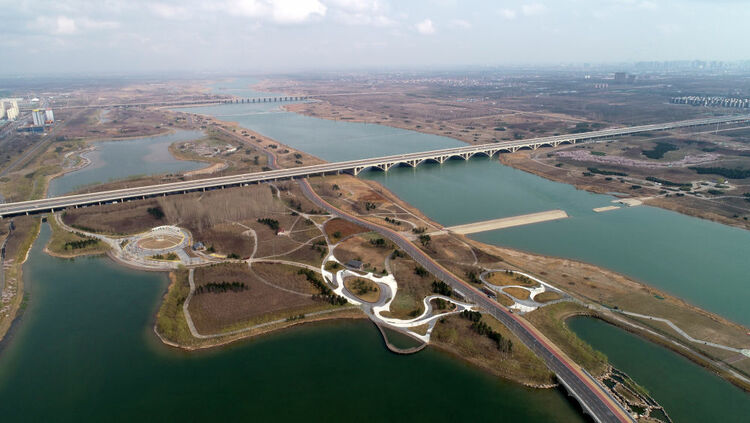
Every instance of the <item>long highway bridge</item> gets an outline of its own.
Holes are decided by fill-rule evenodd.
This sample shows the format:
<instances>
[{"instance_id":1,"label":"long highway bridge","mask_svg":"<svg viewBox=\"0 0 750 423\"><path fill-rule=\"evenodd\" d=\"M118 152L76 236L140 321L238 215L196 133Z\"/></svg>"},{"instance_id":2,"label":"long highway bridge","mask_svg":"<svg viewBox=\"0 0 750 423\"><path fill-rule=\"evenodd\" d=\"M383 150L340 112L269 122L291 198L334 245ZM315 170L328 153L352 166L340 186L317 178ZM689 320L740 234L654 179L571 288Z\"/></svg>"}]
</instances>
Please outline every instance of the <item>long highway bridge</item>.
<instances>
[{"instance_id":1,"label":"long highway bridge","mask_svg":"<svg viewBox=\"0 0 750 423\"><path fill-rule=\"evenodd\" d=\"M157 196L229 187L282 179L306 178L310 176L344 172L356 174L367 168L378 168L385 171L394 166L403 165L415 167L426 161L435 161L441 163L455 157L467 160L478 153L492 156L500 152L512 152L522 148L535 149L544 146L555 146L565 143L573 143L646 132L707 125L741 123L750 121L750 116L732 116L614 129L585 133L455 148L293 168L206 179L59 197L0 205L0 217L49 212L75 207L118 202ZM338 216L364 226L387 237L434 275L455 288L460 288L464 295L504 324L527 346L542 358L568 392L578 400L586 412L597 422L633 422L634 420L610 394L588 373L569 358L536 329L523 319L513 314L472 286L463 281L431 258L400 234L337 209L320 198L311 188L307 181L303 180L301 186L306 196L319 206Z\"/></svg>"},{"instance_id":2,"label":"long highway bridge","mask_svg":"<svg viewBox=\"0 0 750 423\"><path fill-rule=\"evenodd\" d=\"M750 122L750 115L732 116L689 120L676 122L609 129L577 134L571 134L443 149L373 158L321 164L284 169L153 185L131 188L64 196L20 202L0 204L0 218L22 215L53 212L73 207L82 207L162 196L246 185L288 179L303 178L328 174L349 173L356 175L366 169L374 168L386 171L392 167L401 165L415 167L427 161L442 163L453 158L469 159L475 155L482 154L490 157L501 152L514 152L520 149L535 149L545 146L552 147L567 143L572 144L587 141L655 131L711 125L732 124Z\"/></svg>"},{"instance_id":3,"label":"long highway bridge","mask_svg":"<svg viewBox=\"0 0 750 423\"><path fill-rule=\"evenodd\" d=\"M54 109L89 109L112 108L128 108L137 107L141 108L152 107L181 107L224 104L246 104L261 103L284 102L311 100L312 96L302 95L296 96L279 96L248 98L235 97L231 98L224 97L208 98L198 98L178 100L155 102L125 103L99 104L61 106L53 105ZM23 108L22 111L30 111L31 109Z\"/></svg>"}]
</instances>

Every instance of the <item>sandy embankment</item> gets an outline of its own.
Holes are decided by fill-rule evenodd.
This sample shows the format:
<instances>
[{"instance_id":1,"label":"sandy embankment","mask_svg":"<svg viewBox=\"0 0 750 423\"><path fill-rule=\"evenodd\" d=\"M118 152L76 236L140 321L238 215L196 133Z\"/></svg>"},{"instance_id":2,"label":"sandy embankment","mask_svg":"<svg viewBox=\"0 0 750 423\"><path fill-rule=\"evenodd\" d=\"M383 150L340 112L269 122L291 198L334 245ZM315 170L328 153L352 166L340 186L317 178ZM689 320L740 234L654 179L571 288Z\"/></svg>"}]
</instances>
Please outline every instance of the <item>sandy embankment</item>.
<instances>
[{"instance_id":1,"label":"sandy embankment","mask_svg":"<svg viewBox=\"0 0 750 423\"><path fill-rule=\"evenodd\" d=\"M566 212L562 210L552 210L548 211L484 221L449 227L444 229L448 231L459 234L470 234L480 232L500 229L542 222L567 218L568 216Z\"/></svg>"}]
</instances>

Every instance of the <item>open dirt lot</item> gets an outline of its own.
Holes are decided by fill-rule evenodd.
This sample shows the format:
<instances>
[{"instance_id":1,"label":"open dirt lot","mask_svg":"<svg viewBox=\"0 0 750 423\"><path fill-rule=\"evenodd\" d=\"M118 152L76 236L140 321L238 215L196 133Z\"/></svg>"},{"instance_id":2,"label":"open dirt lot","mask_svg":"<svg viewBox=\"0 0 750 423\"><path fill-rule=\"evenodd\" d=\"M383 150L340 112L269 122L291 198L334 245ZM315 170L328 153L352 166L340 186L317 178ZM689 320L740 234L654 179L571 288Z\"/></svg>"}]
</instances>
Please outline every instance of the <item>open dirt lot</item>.
<instances>
[{"instance_id":1,"label":"open dirt lot","mask_svg":"<svg viewBox=\"0 0 750 423\"><path fill-rule=\"evenodd\" d=\"M320 304L312 300L309 295L296 295L263 283L250 269L246 264L223 264L196 269L195 279L197 288L210 283L233 282L241 282L247 285L247 289L240 292L206 293L195 295L191 301L189 310L198 330L203 333L215 333L237 324L246 322L266 316L284 312L288 312L290 316L303 309L316 306Z\"/></svg>"}]
</instances>

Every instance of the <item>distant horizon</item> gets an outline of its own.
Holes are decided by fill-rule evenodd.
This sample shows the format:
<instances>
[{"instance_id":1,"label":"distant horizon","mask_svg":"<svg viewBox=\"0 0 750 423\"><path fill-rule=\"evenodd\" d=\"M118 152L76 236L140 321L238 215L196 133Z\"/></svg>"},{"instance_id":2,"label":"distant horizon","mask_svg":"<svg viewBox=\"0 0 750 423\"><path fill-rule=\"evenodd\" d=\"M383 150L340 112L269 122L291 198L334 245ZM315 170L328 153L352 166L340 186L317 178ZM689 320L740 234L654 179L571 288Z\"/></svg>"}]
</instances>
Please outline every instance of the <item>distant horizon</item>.
<instances>
[{"instance_id":1,"label":"distant horizon","mask_svg":"<svg viewBox=\"0 0 750 423\"><path fill-rule=\"evenodd\" d=\"M392 0L219 0L208 2L197 0L110 0L102 3L83 0L0 0L0 20L4 23L0 37L0 75L133 74L164 72L254 73L261 74L383 69L443 69L447 67L542 67L572 64L630 63L660 61L691 61L702 57L709 61L735 62L750 59L750 47L745 41L745 27L750 18L750 4L729 0L503 0L495 2L446 0L397 2Z\"/></svg>"},{"instance_id":2,"label":"distant horizon","mask_svg":"<svg viewBox=\"0 0 750 423\"><path fill-rule=\"evenodd\" d=\"M583 62L534 64L528 63L485 65L464 65L456 64L412 66L401 66L397 65L374 67L324 68L304 68L270 71L244 70L240 69L194 70L181 69L114 71L102 70L98 71L38 72L10 73L6 74L0 73L0 80L32 78L66 78L75 79L91 77L107 78L112 77L130 78L171 77L178 79L201 77L220 77L225 78L246 76L251 77L319 75L330 74L378 74L415 73L425 74L434 73L469 72L515 71L563 72L568 71L584 73L588 71L595 72L656 72L652 65L663 65L682 66L679 71L692 70L698 72L708 72L720 70L750 70L750 59L726 60L700 59L686 59L682 60L657 60L626 62ZM684 67L691 64L708 64L708 68ZM721 64L723 68L713 68L713 64Z\"/></svg>"}]
</instances>

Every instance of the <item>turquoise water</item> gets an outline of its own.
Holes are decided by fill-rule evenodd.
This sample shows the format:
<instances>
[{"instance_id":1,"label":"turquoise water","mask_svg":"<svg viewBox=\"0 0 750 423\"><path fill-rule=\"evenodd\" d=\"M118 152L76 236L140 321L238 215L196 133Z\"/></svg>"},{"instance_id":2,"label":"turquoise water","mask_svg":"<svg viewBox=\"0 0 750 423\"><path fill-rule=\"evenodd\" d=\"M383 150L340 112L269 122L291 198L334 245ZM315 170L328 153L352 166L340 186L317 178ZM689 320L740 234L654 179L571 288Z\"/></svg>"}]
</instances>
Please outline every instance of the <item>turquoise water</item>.
<instances>
[{"instance_id":1,"label":"turquoise water","mask_svg":"<svg viewBox=\"0 0 750 423\"><path fill-rule=\"evenodd\" d=\"M211 115L223 120L237 123L275 140L329 161L338 161L451 147L463 145L458 141L451 138L436 136L379 125L326 120L283 111L278 103L262 104L232 104L202 107L183 108L179 111Z\"/></svg>"},{"instance_id":2,"label":"turquoise water","mask_svg":"<svg viewBox=\"0 0 750 423\"><path fill-rule=\"evenodd\" d=\"M599 213L593 212L592 208L610 205L613 197L585 192L568 185L554 182L505 166L485 158L477 158L468 162L452 161L442 164L424 164L417 169L401 168L391 169L388 173L370 172L365 177L380 182L390 190L441 224L451 225L554 209L564 209L570 217L566 219L474 234L472 238L489 244L500 245L547 255L571 258L594 264L628 275L744 325L750 325L750 235L747 231L653 207L640 206Z\"/></svg>"},{"instance_id":3,"label":"turquoise water","mask_svg":"<svg viewBox=\"0 0 750 423\"><path fill-rule=\"evenodd\" d=\"M610 205L614 197L577 190L573 186L555 182L499 164L496 160L477 157L469 161L452 160L443 164L427 163L415 168L393 168L387 173L376 171L366 172L361 176L380 182L390 190L441 224L450 225L554 209L564 209L571 217L567 219L477 234L472 237L481 241L547 255L577 259L617 271L642 281L744 325L750 325L750 258L750 232L657 208L641 206L600 213L593 212L592 208ZM285 112L275 106L259 105L221 105L180 110L212 115L224 120L232 121L283 143L330 161L338 161L464 145L457 140L379 125L327 120Z\"/></svg>"},{"instance_id":4,"label":"turquoise water","mask_svg":"<svg viewBox=\"0 0 750 423\"><path fill-rule=\"evenodd\" d=\"M194 161L185 161L177 160L168 150L169 145L173 143L201 139L204 135L199 131L176 130L164 135L134 138L125 140L105 141L93 143L95 150L85 154L93 163L82 169L68 173L51 181L48 191L48 196L56 196L71 192L83 186L108 182L133 176L183 172L206 167L205 163Z\"/></svg>"},{"instance_id":5,"label":"turquoise water","mask_svg":"<svg viewBox=\"0 0 750 423\"><path fill-rule=\"evenodd\" d=\"M728 382L683 357L632 334L597 319L579 317L568 320L568 326L580 337L597 349L605 353L612 364L617 368L623 371L648 390L650 395L666 409L672 420L679 423L728 422L747 422L750 415L750 396L733 386Z\"/></svg>"},{"instance_id":6,"label":"turquoise water","mask_svg":"<svg viewBox=\"0 0 750 423\"><path fill-rule=\"evenodd\" d=\"M307 325L209 352L186 353L162 346L152 331L154 315L168 282L163 274L135 271L117 265L105 258L81 258L70 261L47 256L41 249L51 233L45 224L24 268L25 280L30 281L31 301L11 341L0 353L0 417L3 422L40 421L70 422L87 421L315 421L427 421L446 422L460 420L489 421L498 418L530 422L583 422L579 409L557 390L534 390L494 378L430 349L413 356L399 356L386 351L378 330L369 322L362 321Z\"/></svg>"}]
</instances>

